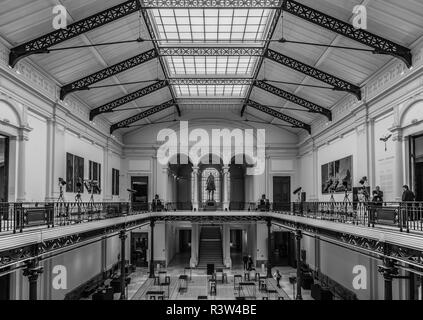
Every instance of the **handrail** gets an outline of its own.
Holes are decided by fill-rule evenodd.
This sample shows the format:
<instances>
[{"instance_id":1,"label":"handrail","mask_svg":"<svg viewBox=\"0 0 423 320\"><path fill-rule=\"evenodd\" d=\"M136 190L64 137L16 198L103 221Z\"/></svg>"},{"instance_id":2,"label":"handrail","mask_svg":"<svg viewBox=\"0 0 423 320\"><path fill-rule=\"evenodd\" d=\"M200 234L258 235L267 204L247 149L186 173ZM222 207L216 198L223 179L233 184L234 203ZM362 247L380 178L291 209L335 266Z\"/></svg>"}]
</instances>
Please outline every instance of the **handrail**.
<instances>
[{"instance_id":1,"label":"handrail","mask_svg":"<svg viewBox=\"0 0 423 320\"><path fill-rule=\"evenodd\" d=\"M73 224L113 218L128 215L155 212L166 212L170 215L176 211L194 211L192 202L129 203L125 202L13 202L11 203L0 203L0 234L4 232L19 232L32 227L44 226L48 228ZM265 203L255 202L230 202L228 213L232 211L261 212L273 212L310 218L371 227L386 225L397 228L401 231L423 231L423 202L332 202L296 202L292 203L282 202ZM206 204L199 203L201 212ZM222 211L221 205L215 209Z\"/></svg>"}]
</instances>

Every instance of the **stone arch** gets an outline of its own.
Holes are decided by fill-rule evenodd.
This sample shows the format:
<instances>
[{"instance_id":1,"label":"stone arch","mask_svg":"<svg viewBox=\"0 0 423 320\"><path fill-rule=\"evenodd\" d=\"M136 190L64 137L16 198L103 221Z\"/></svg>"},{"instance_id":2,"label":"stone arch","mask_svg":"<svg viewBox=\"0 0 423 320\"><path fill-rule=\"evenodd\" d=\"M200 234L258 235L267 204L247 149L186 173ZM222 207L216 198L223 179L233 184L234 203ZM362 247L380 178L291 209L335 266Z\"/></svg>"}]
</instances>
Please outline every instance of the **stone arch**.
<instances>
[{"instance_id":1,"label":"stone arch","mask_svg":"<svg viewBox=\"0 0 423 320\"><path fill-rule=\"evenodd\" d=\"M422 113L420 108L423 107L423 95L419 95L415 97L410 101L400 110L398 120L398 126L402 128L413 124L413 121L416 120L419 122L423 121L423 117L420 117ZM420 118L413 118L415 114L417 117L419 114ZM421 106L419 109L418 106Z\"/></svg>"},{"instance_id":2,"label":"stone arch","mask_svg":"<svg viewBox=\"0 0 423 320\"><path fill-rule=\"evenodd\" d=\"M24 123L22 108L20 105L13 101L7 98L2 97L1 99L0 97L0 108L2 116L0 119L3 123L7 123L15 127L21 127L25 124Z\"/></svg>"}]
</instances>

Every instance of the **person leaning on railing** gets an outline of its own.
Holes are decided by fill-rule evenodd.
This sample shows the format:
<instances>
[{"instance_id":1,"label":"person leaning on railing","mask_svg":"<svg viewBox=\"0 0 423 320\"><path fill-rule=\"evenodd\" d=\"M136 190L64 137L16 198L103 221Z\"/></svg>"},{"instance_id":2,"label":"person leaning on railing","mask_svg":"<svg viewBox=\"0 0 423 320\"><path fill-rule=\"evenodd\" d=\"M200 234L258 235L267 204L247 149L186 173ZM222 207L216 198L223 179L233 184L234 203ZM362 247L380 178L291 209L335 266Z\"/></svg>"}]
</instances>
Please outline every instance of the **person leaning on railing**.
<instances>
[{"instance_id":1,"label":"person leaning on railing","mask_svg":"<svg viewBox=\"0 0 423 320\"><path fill-rule=\"evenodd\" d=\"M377 218L377 214L380 206L381 208L383 204L383 199L380 194L377 190L374 190L372 193L372 198L370 206L370 219L374 222Z\"/></svg>"},{"instance_id":2,"label":"person leaning on railing","mask_svg":"<svg viewBox=\"0 0 423 320\"><path fill-rule=\"evenodd\" d=\"M412 216L412 203L410 203L415 201L415 197L414 193L410 190L409 189L408 185L404 185L403 188L402 201L406 203L402 205L404 206L402 207L406 210L405 215L405 217L408 219L406 220L412 221L413 217Z\"/></svg>"}]
</instances>

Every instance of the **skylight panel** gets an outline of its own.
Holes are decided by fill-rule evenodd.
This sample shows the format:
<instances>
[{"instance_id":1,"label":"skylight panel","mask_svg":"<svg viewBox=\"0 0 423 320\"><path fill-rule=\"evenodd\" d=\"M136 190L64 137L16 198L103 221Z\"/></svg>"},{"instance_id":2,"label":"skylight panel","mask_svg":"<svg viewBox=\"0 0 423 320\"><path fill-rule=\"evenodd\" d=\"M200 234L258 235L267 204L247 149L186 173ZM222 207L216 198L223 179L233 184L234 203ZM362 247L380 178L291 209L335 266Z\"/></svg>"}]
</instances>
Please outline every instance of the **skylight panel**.
<instances>
[{"instance_id":1,"label":"skylight panel","mask_svg":"<svg viewBox=\"0 0 423 320\"><path fill-rule=\"evenodd\" d=\"M264 46L263 38L269 24L272 10L254 9L209 9L152 9L148 11L152 17L153 27L159 46L191 46L195 47L256 45ZM182 77L187 78L191 76L199 78L228 78L236 76L240 77L251 78L257 64L258 57L254 56L200 56L165 56L164 58L170 78ZM187 85L174 86L177 96L182 97L204 96L211 97L242 97L246 93L248 85L215 85L211 84L206 86L196 85L194 80L193 84Z\"/></svg>"}]
</instances>

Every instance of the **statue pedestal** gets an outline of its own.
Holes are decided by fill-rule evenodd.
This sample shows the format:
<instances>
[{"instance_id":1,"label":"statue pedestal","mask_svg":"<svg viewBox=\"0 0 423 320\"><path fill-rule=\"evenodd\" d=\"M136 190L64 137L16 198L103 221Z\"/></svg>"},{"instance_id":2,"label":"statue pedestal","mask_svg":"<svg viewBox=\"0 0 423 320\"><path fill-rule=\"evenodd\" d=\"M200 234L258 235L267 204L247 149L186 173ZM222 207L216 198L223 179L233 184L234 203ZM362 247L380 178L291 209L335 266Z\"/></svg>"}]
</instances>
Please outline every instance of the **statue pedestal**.
<instances>
[{"instance_id":1,"label":"statue pedestal","mask_svg":"<svg viewBox=\"0 0 423 320\"><path fill-rule=\"evenodd\" d=\"M217 211L217 208L216 201L212 200L210 200L206 202L205 211Z\"/></svg>"}]
</instances>

